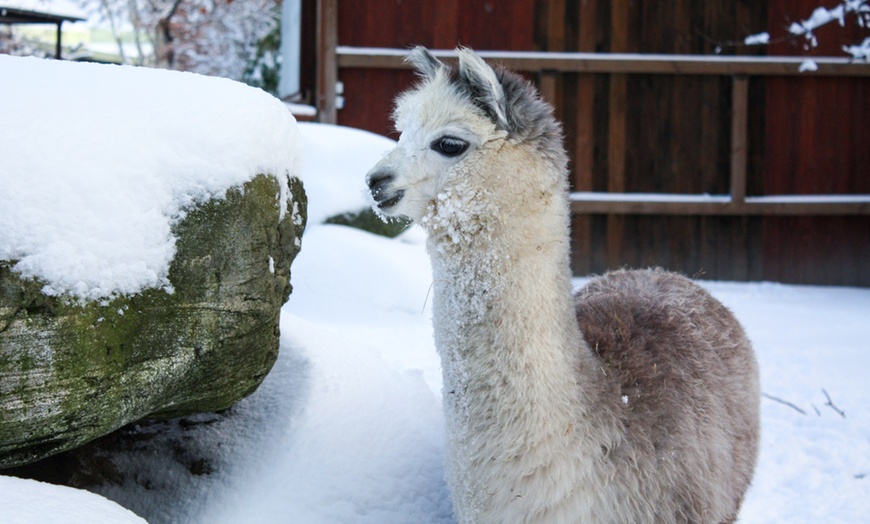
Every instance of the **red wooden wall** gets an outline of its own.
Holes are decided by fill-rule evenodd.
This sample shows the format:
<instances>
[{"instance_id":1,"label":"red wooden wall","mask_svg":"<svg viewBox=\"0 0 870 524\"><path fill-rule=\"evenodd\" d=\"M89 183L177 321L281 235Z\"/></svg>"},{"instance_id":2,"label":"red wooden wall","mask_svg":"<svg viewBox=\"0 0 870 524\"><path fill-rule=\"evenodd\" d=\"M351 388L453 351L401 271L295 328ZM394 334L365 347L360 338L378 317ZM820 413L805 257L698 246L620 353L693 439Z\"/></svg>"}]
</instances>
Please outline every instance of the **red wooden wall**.
<instances>
[{"instance_id":1,"label":"red wooden wall","mask_svg":"<svg viewBox=\"0 0 870 524\"><path fill-rule=\"evenodd\" d=\"M338 6L338 41L341 46L408 48L419 44L432 48L451 49L459 44L478 49L528 50L534 48L535 2L531 0L503 1L449 1L341 0ZM345 107L338 112L339 124L366 129L381 134L393 136L389 120L394 95L412 84L414 76L409 72L358 69L342 71L340 79L345 85Z\"/></svg>"},{"instance_id":2,"label":"red wooden wall","mask_svg":"<svg viewBox=\"0 0 870 524\"><path fill-rule=\"evenodd\" d=\"M764 178L763 191L767 194L870 194L870 84L866 78L785 78L768 78L765 83L765 145L763 170ZM770 217L763 221L763 279L790 282L808 282L824 284L853 284L870 286L870 216L858 217ZM770 54L802 56L840 55L842 45L858 43L869 33L852 22L841 27L836 22L814 31L819 46L807 48L808 40L801 38L770 46ZM793 20L795 12L810 14L819 4L818 0L768 0L768 23L772 36L784 33L785 20ZM829 8L839 2L826 2Z\"/></svg>"},{"instance_id":3,"label":"red wooden wall","mask_svg":"<svg viewBox=\"0 0 870 524\"><path fill-rule=\"evenodd\" d=\"M337 32L339 46L403 48L418 45L444 49L460 45L489 50L579 51L698 54L750 54L842 55L841 44L860 42L870 31L853 24L844 30L834 25L816 31L821 46L806 51L803 38L786 39L789 22L809 16L820 0L677 0L669 3L652 0L516 1L338 0ZM591 75L559 74L552 102L564 126L575 190L727 194L729 181L731 89L730 78L657 75ZM705 278L870 286L870 216L820 217L577 215L574 220L574 272L579 275L624 266L660 265ZM750 82L747 188L748 195L870 193L870 78L753 77ZM394 96L414 82L411 72L373 69L340 69L346 106L338 111L338 123L394 137L389 119ZM776 43L760 47L741 46L743 37L768 30ZM304 0L303 7L310 10L317 0Z\"/></svg>"}]
</instances>

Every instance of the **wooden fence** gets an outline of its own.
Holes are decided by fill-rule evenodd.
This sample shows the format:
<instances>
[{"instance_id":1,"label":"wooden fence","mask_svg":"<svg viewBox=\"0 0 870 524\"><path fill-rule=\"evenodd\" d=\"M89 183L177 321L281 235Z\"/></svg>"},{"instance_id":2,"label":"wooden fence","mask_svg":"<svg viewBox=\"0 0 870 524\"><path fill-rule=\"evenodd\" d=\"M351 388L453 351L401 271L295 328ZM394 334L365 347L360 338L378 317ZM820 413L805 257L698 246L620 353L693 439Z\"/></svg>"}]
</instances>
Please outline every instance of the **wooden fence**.
<instances>
[{"instance_id":1,"label":"wooden fence","mask_svg":"<svg viewBox=\"0 0 870 524\"><path fill-rule=\"evenodd\" d=\"M562 53L479 51L482 57L513 70L534 73L539 80L543 99L555 100L555 76L561 73L648 74L683 75L717 75L730 77L732 82L731 156L730 194L723 196L675 194L646 194L615 192L575 192L570 196L574 213L589 214L745 215L870 215L870 195L783 195L746 197L746 186L748 99L748 76L870 76L870 65L841 58L826 57L814 59L816 70L809 72L798 71L805 59L789 57L759 57ZM335 79L339 68L407 69L404 59L407 50L342 47L335 46ZM335 100L334 81L324 84L323 101ZM433 55L450 62L456 56L452 51L434 50ZM336 108L323 105L323 115L334 113ZM614 149L624 149L624 137L619 137ZM625 169L615 161L612 165L613 171ZM610 180L621 178L621 173L611 173ZM324 121L336 121L335 116L325 116Z\"/></svg>"},{"instance_id":2,"label":"wooden fence","mask_svg":"<svg viewBox=\"0 0 870 524\"><path fill-rule=\"evenodd\" d=\"M839 154L849 157L848 185L816 181L832 177L823 172L791 176L781 168L791 149L779 147L775 114L764 123L765 107L777 106L783 78L791 89L797 83L854 80L851 112L870 109L870 65L841 58L813 57L814 70L801 71L804 57L792 57L509 51L477 51L485 58L529 75L566 125L566 142L572 162L574 274L600 272L612 267L658 265L709 278L859 285L870 285L870 180L870 156L862 151L862 136L869 139L867 117L847 124L860 132ZM348 118L337 116L335 85L342 79L348 92L360 88L354 83L369 70L378 83L393 71L393 95L412 80L403 61L406 49L340 45L335 20L337 0L321 0L318 32L318 88L316 98L321 121L358 124L360 99L356 98L354 110L341 110ZM387 119L386 104L374 94L369 98L379 114L367 118ZM673 102L664 109L655 107L659 95L672 89ZM644 151L666 148L665 161ZM437 50L434 54L451 61L453 51ZM793 100L795 106L819 101Z\"/></svg>"}]
</instances>

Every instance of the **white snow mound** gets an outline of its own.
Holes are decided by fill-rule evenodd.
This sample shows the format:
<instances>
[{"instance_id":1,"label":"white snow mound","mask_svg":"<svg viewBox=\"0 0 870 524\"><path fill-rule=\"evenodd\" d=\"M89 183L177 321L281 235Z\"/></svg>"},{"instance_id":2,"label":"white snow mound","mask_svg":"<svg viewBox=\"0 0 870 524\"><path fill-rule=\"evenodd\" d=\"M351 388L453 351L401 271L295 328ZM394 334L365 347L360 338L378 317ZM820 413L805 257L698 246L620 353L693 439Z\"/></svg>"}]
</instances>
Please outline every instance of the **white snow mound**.
<instances>
[{"instance_id":1,"label":"white snow mound","mask_svg":"<svg viewBox=\"0 0 870 524\"><path fill-rule=\"evenodd\" d=\"M0 476L0 491L3 495L3 523L8 524L91 524L97 522L104 524L142 524L147 522L123 507L99 495L81 490L29 480L10 477Z\"/></svg>"}]
</instances>

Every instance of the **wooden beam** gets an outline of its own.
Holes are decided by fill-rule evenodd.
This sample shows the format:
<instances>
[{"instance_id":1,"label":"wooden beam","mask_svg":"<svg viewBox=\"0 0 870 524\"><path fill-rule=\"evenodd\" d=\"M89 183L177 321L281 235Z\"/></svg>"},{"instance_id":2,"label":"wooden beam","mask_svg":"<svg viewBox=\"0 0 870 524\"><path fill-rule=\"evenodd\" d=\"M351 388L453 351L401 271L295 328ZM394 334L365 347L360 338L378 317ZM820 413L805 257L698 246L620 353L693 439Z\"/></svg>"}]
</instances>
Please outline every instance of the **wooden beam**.
<instances>
[{"instance_id":1,"label":"wooden beam","mask_svg":"<svg viewBox=\"0 0 870 524\"><path fill-rule=\"evenodd\" d=\"M607 191L612 192L625 192L626 151L627 74L612 74L609 76L608 99ZM626 223L625 216L618 214L608 214L606 220L606 247L608 267L617 267L623 265L626 259ZM612 52L623 52L628 51L629 0L613 0L611 4L609 45Z\"/></svg>"},{"instance_id":2,"label":"wooden beam","mask_svg":"<svg viewBox=\"0 0 870 524\"><path fill-rule=\"evenodd\" d=\"M542 98L547 102L554 107L558 107L558 87L557 83L558 79L558 74L550 71L544 71L540 73L539 82L539 90Z\"/></svg>"},{"instance_id":3,"label":"wooden beam","mask_svg":"<svg viewBox=\"0 0 870 524\"><path fill-rule=\"evenodd\" d=\"M815 57L811 59L818 68L813 71L800 71L800 66L808 59L800 57L697 55L675 55L624 53L485 51L476 51L482 58L494 61L510 69L521 71L538 71L547 70L576 73L623 73L691 75L806 76L870 76L870 63L854 61L848 58L832 57ZM336 50L337 63L339 68L360 68L405 69L411 67L403 62L408 50L385 48L362 48L339 46ZM455 52L447 50L432 50L435 56L450 61L455 59Z\"/></svg>"},{"instance_id":4,"label":"wooden beam","mask_svg":"<svg viewBox=\"0 0 870 524\"><path fill-rule=\"evenodd\" d=\"M576 102L574 151L575 151L573 190L578 191L593 191L594 149L594 127L595 77L591 75L578 75L576 79L576 91L573 95ZM595 252L593 248L593 227L594 217L574 215L571 222L572 246L572 270L575 275L586 275L592 273L595 266L593 259ZM597 31L596 17L598 5L597 0L585 0L578 5L578 19L567 23L579 27L577 51L595 51Z\"/></svg>"},{"instance_id":5,"label":"wooden beam","mask_svg":"<svg viewBox=\"0 0 870 524\"><path fill-rule=\"evenodd\" d=\"M55 57L58 61L62 59L62 26L63 20L58 20L56 30L56 44Z\"/></svg>"},{"instance_id":6,"label":"wooden beam","mask_svg":"<svg viewBox=\"0 0 870 524\"><path fill-rule=\"evenodd\" d=\"M338 79L338 63L336 58L337 42L337 0L317 0L317 91L316 104L318 112L318 122L337 124L336 87Z\"/></svg>"},{"instance_id":7,"label":"wooden beam","mask_svg":"<svg viewBox=\"0 0 870 524\"><path fill-rule=\"evenodd\" d=\"M576 214L641 215L692 215L696 216L725 215L748 215L755 216L768 215L791 216L811 215L824 216L870 215L870 195L794 195L747 197L741 202L734 201L727 195L650 194L624 193L576 192L570 195L572 212Z\"/></svg>"},{"instance_id":8,"label":"wooden beam","mask_svg":"<svg viewBox=\"0 0 870 524\"><path fill-rule=\"evenodd\" d=\"M594 149L594 133L595 129L594 120L595 86L594 79L595 78L585 75L578 78L576 95L577 101L577 127L574 147L576 153L573 186L576 191L593 191Z\"/></svg>"},{"instance_id":9,"label":"wooden beam","mask_svg":"<svg viewBox=\"0 0 870 524\"><path fill-rule=\"evenodd\" d=\"M615 74L610 76L609 96L608 145L608 169L607 188L609 192L621 192L625 190L626 128L627 82L626 74Z\"/></svg>"},{"instance_id":10,"label":"wooden beam","mask_svg":"<svg viewBox=\"0 0 870 524\"><path fill-rule=\"evenodd\" d=\"M573 188L577 191L593 191L593 187L595 132L594 114L596 98L596 78L591 75L578 75L576 82L576 92L573 96L577 103L576 114L576 127L574 148L575 156ZM578 45L580 51L595 51L598 26L595 21L598 10L598 0L588 0L580 3L578 11L579 20L573 23L579 26Z\"/></svg>"},{"instance_id":11,"label":"wooden beam","mask_svg":"<svg viewBox=\"0 0 870 524\"><path fill-rule=\"evenodd\" d=\"M748 102L749 98L748 89L749 79L744 76L733 76L732 81L732 96L731 147L730 186L731 200L742 204L746 196L746 184L748 149Z\"/></svg>"},{"instance_id":12,"label":"wooden beam","mask_svg":"<svg viewBox=\"0 0 870 524\"><path fill-rule=\"evenodd\" d=\"M546 38L548 51L563 51L566 49L565 42L565 29L566 21L565 17L566 9L566 5L565 0L550 0L547 4L547 33Z\"/></svg>"}]
</instances>

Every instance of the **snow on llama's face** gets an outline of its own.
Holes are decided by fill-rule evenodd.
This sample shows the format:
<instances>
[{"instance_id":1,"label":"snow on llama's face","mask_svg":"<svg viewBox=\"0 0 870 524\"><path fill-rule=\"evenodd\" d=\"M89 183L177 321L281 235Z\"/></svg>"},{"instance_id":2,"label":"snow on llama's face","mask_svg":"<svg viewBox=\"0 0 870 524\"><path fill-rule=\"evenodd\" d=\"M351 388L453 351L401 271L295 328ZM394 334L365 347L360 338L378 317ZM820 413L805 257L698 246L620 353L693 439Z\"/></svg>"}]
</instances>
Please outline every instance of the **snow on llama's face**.
<instances>
[{"instance_id":1,"label":"snow on llama's face","mask_svg":"<svg viewBox=\"0 0 870 524\"><path fill-rule=\"evenodd\" d=\"M404 216L419 222L427 213L431 213L438 196L451 188L460 190L457 185L477 171L473 166L480 161L488 144L506 136L505 132L497 130L495 124L478 108L473 104L466 93L448 78L447 72L440 72L416 89L399 96L394 116L396 128L401 134L396 148L371 169L366 178L377 213L387 216Z\"/></svg>"}]
</instances>

